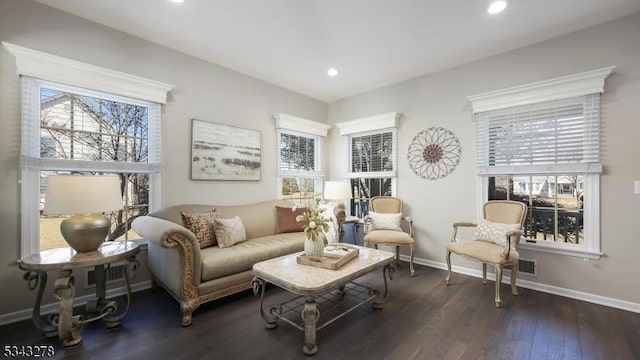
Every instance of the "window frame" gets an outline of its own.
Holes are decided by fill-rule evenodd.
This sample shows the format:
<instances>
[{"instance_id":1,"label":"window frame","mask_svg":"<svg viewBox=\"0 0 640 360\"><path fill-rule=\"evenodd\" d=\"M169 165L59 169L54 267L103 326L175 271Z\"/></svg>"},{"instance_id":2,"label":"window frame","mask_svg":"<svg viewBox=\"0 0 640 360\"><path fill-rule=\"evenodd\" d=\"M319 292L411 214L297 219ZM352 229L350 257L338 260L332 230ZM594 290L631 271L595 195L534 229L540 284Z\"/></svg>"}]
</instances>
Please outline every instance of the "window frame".
<instances>
[{"instance_id":1,"label":"window frame","mask_svg":"<svg viewBox=\"0 0 640 360\"><path fill-rule=\"evenodd\" d=\"M488 182L490 176L525 175L538 175L545 176L550 175L579 174L584 176L583 228L584 234L584 244L576 244L541 241L531 242L523 241L520 245L521 249L531 250L557 254L574 256L590 259L599 259L602 255L600 240L600 180L601 164L597 163L592 166L577 166L568 163L564 169L559 168L545 170L545 165L533 165L528 170L522 168L516 173L508 173L480 171L477 180L477 213L482 215L482 206L488 199ZM556 100L603 93L605 79L614 70L613 66L580 73L471 96L467 98L472 104L474 114L532 104L551 102ZM483 156L479 150L477 156ZM478 124L479 127L485 125L489 124ZM479 128L476 134L480 134Z\"/></svg>"},{"instance_id":2,"label":"window frame","mask_svg":"<svg viewBox=\"0 0 640 360\"><path fill-rule=\"evenodd\" d=\"M158 164L145 164L148 173L153 173L149 180L150 194L149 205L150 209L160 207L160 184L162 165L160 156L161 148L161 108L166 102L168 92L172 89L173 85L114 70L101 67L27 48L6 42L1 43L15 58L16 74L20 76L82 89L87 92L95 92L116 98L154 103L157 110L158 127L152 131L149 126L149 151L152 151L151 138L157 139L158 145L153 145L158 157ZM31 86L22 87L22 145L20 163L21 205L21 225L20 258L39 252L39 220L40 194L39 183L42 159L40 159L40 112L39 89L35 89ZM110 169L106 166L92 166L92 161L78 161L82 171L122 172L121 169ZM45 163L46 169L62 170L67 159L48 159ZM25 96L34 90L38 92L37 100L25 105ZM25 127L26 121L35 121L36 127L31 126ZM149 108L149 122L152 115ZM149 153L149 160L153 159Z\"/></svg>"},{"instance_id":3,"label":"window frame","mask_svg":"<svg viewBox=\"0 0 640 360\"><path fill-rule=\"evenodd\" d=\"M348 153L346 156L344 178L351 180L356 179L374 179L391 178L391 190L392 196L396 196L397 192L397 132L396 128L386 128L388 129L373 130L350 134L344 137L346 152ZM373 135L382 135L386 133L391 133L392 141L392 153L390 156L392 164L392 170L384 171L359 171L361 172L352 171L353 167L353 143L354 138Z\"/></svg>"},{"instance_id":4,"label":"window frame","mask_svg":"<svg viewBox=\"0 0 640 360\"><path fill-rule=\"evenodd\" d=\"M398 143L397 134L398 122L400 115L397 111L388 113L342 122L336 124L343 139L343 178L350 180L357 179L368 179L391 178L391 196L397 196ZM352 140L358 137L388 133L391 132L392 140L392 152L391 154L392 170L386 171L354 172L352 169L353 162L352 155ZM361 217L366 215L366 211L361 211L363 204L355 205L355 201L360 199L352 199L354 207L350 209L350 214L357 214Z\"/></svg>"},{"instance_id":5,"label":"window frame","mask_svg":"<svg viewBox=\"0 0 640 360\"><path fill-rule=\"evenodd\" d=\"M276 193L278 199L284 199L282 192L283 178L310 179L314 179L314 187L315 193L322 193L323 189L326 169L324 165L326 136L330 125L282 113L278 113L273 116L275 121L276 133L276 152L277 188ZM285 170L281 169L281 156L280 149L283 134L314 139L314 170ZM288 200L294 201L292 198Z\"/></svg>"},{"instance_id":6,"label":"window frame","mask_svg":"<svg viewBox=\"0 0 640 360\"><path fill-rule=\"evenodd\" d=\"M537 241L534 243L529 242L525 239L519 245L519 249L534 250L549 253L574 256L591 259L599 259L603 254L600 248L600 204L600 176L597 174L583 174L584 180L583 223L584 240L584 244L576 244L547 241ZM477 213L482 214L482 206L488 199L488 188L489 176L479 176L477 180L477 194L479 194L477 202ZM513 175L511 174L502 174L502 176Z\"/></svg>"},{"instance_id":7,"label":"window frame","mask_svg":"<svg viewBox=\"0 0 640 360\"><path fill-rule=\"evenodd\" d=\"M278 147L276 156L278 167L278 199L285 199L282 192L283 178L294 178L299 180L306 179L313 179L314 185L314 193L322 193L322 190L325 176L323 162L324 138L320 136L295 131L286 129L277 129L277 141ZM285 170L281 168L282 159L281 156L280 148L282 141L282 135L290 135L314 140L314 148L313 152L314 162L314 170ZM296 202L294 198L289 200ZM303 206L303 203L298 204Z\"/></svg>"},{"instance_id":8,"label":"window frame","mask_svg":"<svg viewBox=\"0 0 640 360\"><path fill-rule=\"evenodd\" d=\"M161 200L161 160L159 152L161 141L159 128L161 119L160 112L160 104L136 99L129 98L25 76L22 80L23 94L23 144L21 160L21 179L23 200L21 205L23 214L21 218L23 234L30 234L22 237L21 257L40 251L40 171L85 171L109 173L128 173L147 174L149 178L149 211L159 209ZM40 158L41 120L40 94L43 88L72 93L83 96L88 96L145 107L147 108L148 146L148 162L141 163L123 162L109 162L86 160Z\"/></svg>"}]
</instances>

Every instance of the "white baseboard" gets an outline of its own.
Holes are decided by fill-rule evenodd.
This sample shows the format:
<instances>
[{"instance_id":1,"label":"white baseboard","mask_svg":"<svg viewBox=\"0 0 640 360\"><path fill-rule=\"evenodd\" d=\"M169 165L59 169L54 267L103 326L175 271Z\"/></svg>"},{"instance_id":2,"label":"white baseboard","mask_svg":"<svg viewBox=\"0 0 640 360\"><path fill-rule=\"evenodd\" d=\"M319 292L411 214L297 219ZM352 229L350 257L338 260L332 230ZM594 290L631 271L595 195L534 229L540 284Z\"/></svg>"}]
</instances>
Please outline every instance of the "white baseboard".
<instances>
[{"instance_id":1,"label":"white baseboard","mask_svg":"<svg viewBox=\"0 0 640 360\"><path fill-rule=\"evenodd\" d=\"M33 309L31 308L0 315L0 326L24 320L31 318ZM59 303L57 302L42 305L40 310L42 315L43 315L59 311ZM132 293L151 288L151 280L140 282L131 285L131 289ZM110 298L126 294L126 289L122 287L111 289L106 291L107 298ZM96 296L92 294L74 298L74 306L83 305L87 303L89 299L90 299ZM35 303L37 293L37 289L32 292L34 292L33 302Z\"/></svg>"},{"instance_id":2,"label":"white baseboard","mask_svg":"<svg viewBox=\"0 0 640 360\"><path fill-rule=\"evenodd\" d=\"M640 313L640 303L636 303L618 299L603 296L560 287L518 278L517 281L517 286L543 292L579 300L633 312ZM447 270L446 263L418 258L414 258L414 263L443 270ZM458 266L452 265L453 272L480 278L482 277L482 271ZM510 284L510 270L506 270L503 275L502 283ZM495 281L495 274L488 272L486 277L490 280ZM401 255L399 259L409 262L409 256Z\"/></svg>"}]
</instances>

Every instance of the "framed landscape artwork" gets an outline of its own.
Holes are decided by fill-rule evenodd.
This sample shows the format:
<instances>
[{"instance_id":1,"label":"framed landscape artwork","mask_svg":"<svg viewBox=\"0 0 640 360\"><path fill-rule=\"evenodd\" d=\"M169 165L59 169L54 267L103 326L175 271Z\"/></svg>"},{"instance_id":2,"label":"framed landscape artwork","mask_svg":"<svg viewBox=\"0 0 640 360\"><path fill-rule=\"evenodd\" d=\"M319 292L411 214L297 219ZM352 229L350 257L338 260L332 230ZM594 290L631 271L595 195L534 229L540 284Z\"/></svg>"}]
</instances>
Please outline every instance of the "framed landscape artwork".
<instances>
[{"instance_id":1,"label":"framed landscape artwork","mask_svg":"<svg viewBox=\"0 0 640 360\"><path fill-rule=\"evenodd\" d=\"M256 181L261 179L261 135L259 131L240 128L196 119L192 119L191 170L191 180L237 180Z\"/></svg>"}]
</instances>

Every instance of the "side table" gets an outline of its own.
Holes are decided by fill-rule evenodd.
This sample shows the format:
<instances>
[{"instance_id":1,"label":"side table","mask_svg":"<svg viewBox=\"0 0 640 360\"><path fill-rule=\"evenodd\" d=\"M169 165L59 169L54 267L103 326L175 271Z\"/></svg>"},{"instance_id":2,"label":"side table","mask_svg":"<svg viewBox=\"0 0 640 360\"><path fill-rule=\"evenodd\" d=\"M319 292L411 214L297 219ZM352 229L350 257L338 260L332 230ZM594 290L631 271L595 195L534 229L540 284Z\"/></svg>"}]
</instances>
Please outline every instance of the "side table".
<instances>
[{"instance_id":1,"label":"side table","mask_svg":"<svg viewBox=\"0 0 640 360\"><path fill-rule=\"evenodd\" d=\"M364 246L364 243L359 241L359 235L358 237L359 230L364 227L364 220L355 216L348 216L345 220L342 225L340 241L343 242L351 243L344 240L344 225L350 225L352 228L352 235L353 245L357 245Z\"/></svg>"},{"instance_id":2,"label":"side table","mask_svg":"<svg viewBox=\"0 0 640 360\"><path fill-rule=\"evenodd\" d=\"M20 260L20 268L26 271L24 278L30 290L38 289L37 299L33 309L32 315L35 326L41 330L47 338L57 336L62 340L65 347L77 346L82 340L81 334L82 324L100 319L105 320L107 328L112 328L120 326L122 320L128 311L131 297L130 284L131 278L135 277L139 264L135 258L140 250L138 244L128 241L115 241L103 243L98 250L84 253L79 253L68 247L42 251L26 257ZM96 283L96 296L87 303L86 309L90 317L84 320L82 315L73 316L73 303L75 291L73 270L94 266ZM110 264L122 260L128 260L123 273L127 294L126 307L118 313L119 304L115 301L106 301L106 281L105 270ZM57 271L54 289L54 297L60 301L60 313L52 314L45 320L41 317L40 310L42 297L47 281L47 271Z\"/></svg>"}]
</instances>

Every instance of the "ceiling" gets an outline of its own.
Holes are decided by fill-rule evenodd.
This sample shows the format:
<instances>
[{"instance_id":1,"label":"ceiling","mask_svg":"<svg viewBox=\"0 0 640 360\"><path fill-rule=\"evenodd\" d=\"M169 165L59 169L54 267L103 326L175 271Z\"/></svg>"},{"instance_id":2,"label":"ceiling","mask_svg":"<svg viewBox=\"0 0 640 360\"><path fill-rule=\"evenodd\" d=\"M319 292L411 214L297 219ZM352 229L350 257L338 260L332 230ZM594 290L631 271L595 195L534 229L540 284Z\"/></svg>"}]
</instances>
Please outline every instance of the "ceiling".
<instances>
[{"instance_id":1,"label":"ceiling","mask_svg":"<svg viewBox=\"0 0 640 360\"><path fill-rule=\"evenodd\" d=\"M496 16L486 13L490 0L187 0L181 5L164 0L37 0L42 3L93 21L318 99L329 102L397 82L449 68L535 43L640 11L640 0L510 0L507 9ZM338 68L339 75L331 79L326 73L330 67Z\"/></svg>"}]
</instances>

